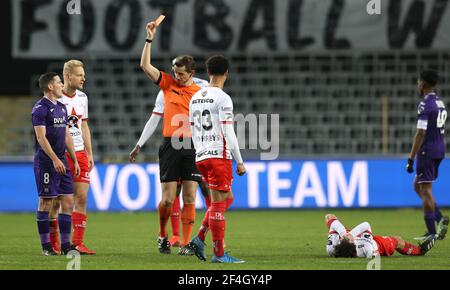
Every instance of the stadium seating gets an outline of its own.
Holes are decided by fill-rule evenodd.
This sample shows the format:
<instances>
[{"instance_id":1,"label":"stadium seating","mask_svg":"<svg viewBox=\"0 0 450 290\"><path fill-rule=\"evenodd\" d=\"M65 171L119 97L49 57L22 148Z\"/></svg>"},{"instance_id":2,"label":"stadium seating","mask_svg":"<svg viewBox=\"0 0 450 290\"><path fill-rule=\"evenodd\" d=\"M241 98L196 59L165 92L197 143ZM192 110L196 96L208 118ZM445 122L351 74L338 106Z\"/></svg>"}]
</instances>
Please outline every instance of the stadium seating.
<instances>
[{"instance_id":1,"label":"stadium seating","mask_svg":"<svg viewBox=\"0 0 450 290\"><path fill-rule=\"evenodd\" d=\"M419 70L426 66L436 66L441 73L439 92L450 105L450 53L445 51L423 52L394 51L390 52L325 52L261 55L232 55L230 77L225 89L233 98L236 114L280 114L280 157L377 155L395 155L408 153L415 130L416 109L419 99L415 86ZM158 89L139 69L139 59L120 59L102 55L85 58L87 82L85 90L89 97L89 113L95 155L103 161L110 162L125 161L130 151L138 139L152 109ZM160 137L160 128L145 146L142 160L156 160ZM24 138L14 138L15 146L26 153L32 152L32 135L29 130L23 130ZM388 109L388 138L383 141L382 110L382 96L387 97ZM169 71L172 57L167 55L153 60L157 67ZM204 56L196 56L198 69L197 76L205 78ZM61 71L62 62L54 62L49 65L49 70ZM258 156L256 150L244 150L244 157L251 158ZM40 93L34 88L35 95ZM449 141L446 149L450 149Z\"/></svg>"}]
</instances>

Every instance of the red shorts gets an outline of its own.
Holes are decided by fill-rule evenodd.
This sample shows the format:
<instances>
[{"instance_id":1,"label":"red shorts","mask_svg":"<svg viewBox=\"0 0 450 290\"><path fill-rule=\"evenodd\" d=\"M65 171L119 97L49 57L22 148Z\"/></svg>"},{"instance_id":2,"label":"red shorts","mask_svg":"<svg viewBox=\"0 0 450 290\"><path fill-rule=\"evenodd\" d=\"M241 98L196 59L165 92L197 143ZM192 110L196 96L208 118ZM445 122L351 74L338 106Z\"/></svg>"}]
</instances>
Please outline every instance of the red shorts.
<instances>
[{"instance_id":1,"label":"red shorts","mask_svg":"<svg viewBox=\"0 0 450 290\"><path fill-rule=\"evenodd\" d=\"M373 236L373 238L376 242L378 246L378 249L380 256L390 256L394 254L398 243L396 239L392 237L380 236Z\"/></svg>"},{"instance_id":2,"label":"red shorts","mask_svg":"<svg viewBox=\"0 0 450 290\"><path fill-rule=\"evenodd\" d=\"M77 160L80 167L80 175L78 176L74 176L75 172L72 160L69 155L67 151L66 153L66 158L72 175L73 181L74 182L81 182L89 184L90 182L90 178L89 171L90 173L89 164L86 151L82 150L84 151L77 151L76 154Z\"/></svg>"},{"instance_id":3,"label":"red shorts","mask_svg":"<svg viewBox=\"0 0 450 290\"><path fill-rule=\"evenodd\" d=\"M201 173L203 177L209 188L213 190L224 191L231 191L231 185L233 180L232 175L232 161L227 159L213 158L209 158L196 163L197 168Z\"/></svg>"}]
</instances>

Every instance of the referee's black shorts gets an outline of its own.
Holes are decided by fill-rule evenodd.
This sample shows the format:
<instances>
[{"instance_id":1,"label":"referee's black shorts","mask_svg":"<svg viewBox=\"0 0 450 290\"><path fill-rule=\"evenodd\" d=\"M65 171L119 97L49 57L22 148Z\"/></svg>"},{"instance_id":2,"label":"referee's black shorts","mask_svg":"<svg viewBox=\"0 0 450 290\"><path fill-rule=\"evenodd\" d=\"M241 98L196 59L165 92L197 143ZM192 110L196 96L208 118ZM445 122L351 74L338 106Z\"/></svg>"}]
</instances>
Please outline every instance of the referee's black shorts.
<instances>
[{"instance_id":1,"label":"referee's black shorts","mask_svg":"<svg viewBox=\"0 0 450 290\"><path fill-rule=\"evenodd\" d=\"M162 144L160 145L159 152L160 180L162 182L169 182L183 180L189 180L198 182L202 182L202 176L196 166L195 159L195 149L191 139L189 138L191 149L183 149L185 148L177 149L173 148L170 137L165 137Z\"/></svg>"}]
</instances>

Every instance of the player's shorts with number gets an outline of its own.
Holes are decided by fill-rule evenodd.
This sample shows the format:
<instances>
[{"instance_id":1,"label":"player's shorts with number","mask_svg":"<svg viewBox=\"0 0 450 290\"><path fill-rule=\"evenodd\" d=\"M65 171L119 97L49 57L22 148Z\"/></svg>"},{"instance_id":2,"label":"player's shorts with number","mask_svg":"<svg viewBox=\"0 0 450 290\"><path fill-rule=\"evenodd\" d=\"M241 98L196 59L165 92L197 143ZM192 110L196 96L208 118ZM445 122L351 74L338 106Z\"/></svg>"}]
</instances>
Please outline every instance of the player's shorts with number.
<instances>
[{"instance_id":1,"label":"player's shorts with number","mask_svg":"<svg viewBox=\"0 0 450 290\"><path fill-rule=\"evenodd\" d=\"M63 195L73 194L74 192L73 183L70 170L69 170L65 161L66 160L62 160L66 166L66 173L61 175L55 169L52 163L46 164L35 164L34 167L35 178L39 197L42 198L54 198Z\"/></svg>"},{"instance_id":2,"label":"player's shorts with number","mask_svg":"<svg viewBox=\"0 0 450 290\"><path fill-rule=\"evenodd\" d=\"M187 180L201 182L202 177L195 164L195 150L190 137L189 140L191 149L187 149L183 148L177 149L172 146L171 137L165 137L159 149L159 156L160 178L160 182L170 182L182 180Z\"/></svg>"},{"instance_id":3,"label":"player's shorts with number","mask_svg":"<svg viewBox=\"0 0 450 290\"><path fill-rule=\"evenodd\" d=\"M222 191L230 191L233 179L232 176L232 162L230 159L214 158L209 158L196 163L199 170L206 181L210 189Z\"/></svg>"},{"instance_id":4,"label":"player's shorts with number","mask_svg":"<svg viewBox=\"0 0 450 290\"><path fill-rule=\"evenodd\" d=\"M77 160L80 167L80 175L78 176L74 176L75 172L73 163L68 153L66 151L66 160L68 161L69 167L72 173L73 182L80 182L89 184L90 182L90 174L89 176L90 171L89 164L86 151L82 150L83 151L77 151L76 154Z\"/></svg>"}]
</instances>

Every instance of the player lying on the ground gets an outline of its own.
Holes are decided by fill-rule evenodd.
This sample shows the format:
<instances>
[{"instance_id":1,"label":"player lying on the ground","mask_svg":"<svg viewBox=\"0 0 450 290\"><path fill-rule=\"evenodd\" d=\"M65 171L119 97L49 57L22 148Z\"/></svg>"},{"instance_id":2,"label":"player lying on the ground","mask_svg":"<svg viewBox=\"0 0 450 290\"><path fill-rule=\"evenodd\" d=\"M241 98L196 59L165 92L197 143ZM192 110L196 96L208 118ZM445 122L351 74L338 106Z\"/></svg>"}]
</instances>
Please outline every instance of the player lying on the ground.
<instances>
[{"instance_id":1,"label":"player lying on the ground","mask_svg":"<svg viewBox=\"0 0 450 290\"><path fill-rule=\"evenodd\" d=\"M326 214L325 221L329 229L328 241L326 248L328 255L336 257L348 257L371 258L377 256L391 256L396 251L404 255L417 256L424 255L434 246L437 236L431 235L425 240L417 246L405 241L404 239L398 236L374 236L369 223L364 221L349 232L334 214Z\"/></svg>"}]
</instances>

